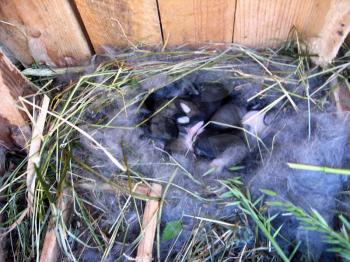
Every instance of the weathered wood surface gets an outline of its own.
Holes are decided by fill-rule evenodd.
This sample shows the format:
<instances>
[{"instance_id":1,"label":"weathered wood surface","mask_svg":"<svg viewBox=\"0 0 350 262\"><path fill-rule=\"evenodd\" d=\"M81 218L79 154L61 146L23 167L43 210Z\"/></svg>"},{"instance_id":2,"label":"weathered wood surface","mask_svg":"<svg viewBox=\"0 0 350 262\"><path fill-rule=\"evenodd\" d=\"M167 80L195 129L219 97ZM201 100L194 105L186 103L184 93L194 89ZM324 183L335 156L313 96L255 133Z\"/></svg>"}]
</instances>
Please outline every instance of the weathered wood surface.
<instances>
[{"instance_id":1,"label":"weathered wood surface","mask_svg":"<svg viewBox=\"0 0 350 262\"><path fill-rule=\"evenodd\" d=\"M165 42L168 39L167 45L175 45L188 44L197 45L209 42L226 43L231 43L233 38L233 32L235 9L235 1L229 0L218 0L214 1L210 0L194 0L190 1L186 0L159 0L159 6L164 38Z\"/></svg>"},{"instance_id":2,"label":"weathered wood surface","mask_svg":"<svg viewBox=\"0 0 350 262\"><path fill-rule=\"evenodd\" d=\"M0 42L11 49L18 59L27 65L34 61L43 62L51 66L63 67L74 64L78 64L85 60L92 54L89 46L90 42L96 53L102 53L108 50L108 46L117 47L125 47L142 43L154 46L163 43L170 47L178 45L188 44L197 47L209 42L224 43L234 42L254 47L274 46L287 39L295 26L301 37L310 41L311 50L322 57L318 62L326 63L334 57L345 38L350 25L348 10L350 6L350 0L189 0L54 0L1 0L0 5Z\"/></svg>"},{"instance_id":3,"label":"weathered wood surface","mask_svg":"<svg viewBox=\"0 0 350 262\"><path fill-rule=\"evenodd\" d=\"M54 262L59 261L59 241L56 236L55 228L57 223L62 226L68 222L72 203L71 194L68 189L63 189L63 192L61 192L57 200L56 206L54 210L51 218L49 222L44 241L43 246L41 251L40 262Z\"/></svg>"},{"instance_id":4,"label":"weathered wood surface","mask_svg":"<svg viewBox=\"0 0 350 262\"><path fill-rule=\"evenodd\" d=\"M28 153L27 170L26 169L27 181L27 202L28 208L30 213L32 213L34 209L34 202L36 183L37 171L36 173L35 167L38 167L40 163L40 151L44 134L44 130L49 108L50 102L50 98L44 94L40 110L37 115L34 113L32 124L32 136Z\"/></svg>"},{"instance_id":5,"label":"weathered wood surface","mask_svg":"<svg viewBox=\"0 0 350 262\"><path fill-rule=\"evenodd\" d=\"M256 47L275 46L286 40L289 36L294 27L299 31L303 30L306 22L312 10L314 0L292 0L288 1L282 0L266 0L262 1L258 0L238 0L237 2L234 35L234 42Z\"/></svg>"},{"instance_id":6,"label":"weathered wood surface","mask_svg":"<svg viewBox=\"0 0 350 262\"><path fill-rule=\"evenodd\" d=\"M161 27L160 26L156 0L107 0L103 1L85 0L75 0L76 5L95 50L98 53L105 52L105 46L123 47L142 43L147 44L157 45L162 43Z\"/></svg>"},{"instance_id":7,"label":"weathered wood surface","mask_svg":"<svg viewBox=\"0 0 350 262\"><path fill-rule=\"evenodd\" d=\"M304 37L308 36L308 37L317 35L325 24L326 16L331 4L332 0L313 0L312 2L312 6L311 11L309 15L306 19L306 22L304 27L302 30Z\"/></svg>"},{"instance_id":8,"label":"weathered wood surface","mask_svg":"<svg viewBox=\"0 0 350 262\"><path fill-rule=\"evenodd\" d=\"M62 67L80 63L88 58L91 54L90 48L80 25L69 0L2 0L0 3L0 41L12 51L23 64L30 64L35 61L44 63L50 66L58 66Z\"/></svg>"},{"instance_id":9,"label":"weathered wood surface","mask_svg":"<svg viewBox=\"0 0 350 262\"><path fill-rule=\"evenodd\" d=\"M318 55L319 56L313 60L318 64L325 65L332 61L332 60L337 54L342 44L350 32L350 0L315 0L314 3L313 12L310 16L308 25L306 28L306 34L310 50L310 52Z\"/></svg>"},{"instance_id":10,"label":"weathered wood surface","mask_svg":"<svg viewBox=\"0 0 350 262\"><path fill-rule=\"evenodd\" d=\"M140 242L138 248L137 253L136 262L152 262L152 254L154 241L156 233L156 229L158 224L158 215L160 204L160 200L155 200L151 199L147 201L143 216L142 229L142 233L143 237ZM162 192L162 185L153 183L151 189L150 196L152 197L161 198Z\"/></svg>"},{"instance_id":11,"label":"weathered wood surface","mask_svg":"<svg viewBox=\"0 0 350 262\"><path fill-rule=\"evenodd\" d=\"M24 114L18 109L16 105L18 102L18 97L23 95L29 91L29 84L25 78L21 74L16 67L12 65L10 61L0 51L0 95L1 99L0 122L0 145L8 149L13 149L15 145L14 137L13 136L14 128L18 127L20 128L26 126L26 118Z\"/></svg>"}]
</instances>

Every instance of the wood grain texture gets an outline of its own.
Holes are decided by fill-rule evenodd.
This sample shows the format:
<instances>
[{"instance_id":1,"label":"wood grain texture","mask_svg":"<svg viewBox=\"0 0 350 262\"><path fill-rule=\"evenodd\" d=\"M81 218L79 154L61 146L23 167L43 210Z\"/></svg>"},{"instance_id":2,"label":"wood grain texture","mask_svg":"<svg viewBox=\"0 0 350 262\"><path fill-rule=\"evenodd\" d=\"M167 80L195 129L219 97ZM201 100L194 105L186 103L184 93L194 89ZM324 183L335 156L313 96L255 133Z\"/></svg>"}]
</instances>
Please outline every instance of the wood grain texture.
<instances>
[{"instance_id":1,"label":"wood grain texture","mask_svg":"<svg viewBox=\"0 0 350 262\"><path fill-rule=\"evenodd\" d=\"M59 241L56 236L55 227L56 229L56 224L65 224L68 222L72 203L72 199L70 191L68 189L64 189L60 194L57 200L56 207L53 212L54 212L49 222L44 241L43 246L41 251L40 262L55 262L59 261Z\"/></svg>"},{"instance_id":2,"label":"wood grain texture","mask_svg":"<svg viewBox=\"0 0 350 262\"><path fill-rule=\"evenodd\" d=\"M16 106L19 96L23 96L26 90L24 89L29 88L29 84L25 78L21 74L16 67L12 65L8 59L0 52L0 96L2 100L0 113L1 117L6 119L10 124L20 126L25 124L26 122L24 115L19 110Z\"/></svg>"},{"instance_id":3,"label":"wood grain texture","mask_svg":"<svg viewBox=\"0 0 350 262\"><path fill-rule=\"evenodd\" d=\"M343 43L350 32L350 0L324 0L326 1L317 0L315 3L314 13L310 17L307 34L308 38L308 45L311 53L319 55L312 60L318 64L323 65L327 65L334 59ZM313 22L318 19L319 23ZM315 7L319 7L317 11Z\"/></svg>"},{"instance_id":4,"label":"wood grain texture","mask_svg":"<svg viewBox=\"0 0 350 262\"><path fill-rule=\"evenodd\" d=\"M61 67L69 65L78 64L90 57L91 52L82 30L73 10L68 0L1 0L0 5L0 41L15 54L20 61L25 64L29 64L35 61L44 63L50 66L59 66Z\"/></svg>"},{"instance_id":5,"label":"wood grain texture","mask_svg":"<svg viewBox=\"0 0 350 262\"><path fill-rule=\"evenodd\" d=\"M0 144L6 148L10 149L14 149L16 144L13 137L13 132L15 127L25 127L27 123L27 120L25 116L16 106L18 102L18 97L23 96L28 90L30 85L17 69L16 67L12 65L10 61L0 52L0 95L1 99L0 114Z\"/></svg>"},{"instance_id":6,"label":"wood grain texture","mask_svg":"<svg viewBox=\"0 0 350 262\"><path fill-rule=\"evenodd\" d=\"M303 28L302 32L305 37L310 37L318 35L321 30L324 26L326 21L326 16L330 8L331 2L333 0L313 0L312 7L310 14L306 19L304 28Z\"/></svg>"},{"instance_id":7,"label":"wood grain texture","mask_svg":"<svg viewBox=\"0 0 350 262\"><path fill-rule=\"evenodd\" d=\"M160 200L155 200L151 199L147 201L144 212L142 226L142 233L143 237L140 242L138 247L137 252L136 262L151 262L152 260L153 247L158 221L158 213L160 205ZM150 196L153 197L160 198L162 194L162 185L153 183L151 189Z\"/></svg>"},{"instance_id":8,"label":"wood grain texture","mask_svg":"<svg viewBox=\"0 0 350 262\"><path fill-rule=\"evenodd\" d=\"M27 39L25 35L25 27L20 23L21 19L19 15L16 10L15 1L5 1L0 1L0 21L1 19L0 28L0 39L1 43L9 49L18 60L25 64L29 64L33 62L33 58L30 54L27 44Z\"/></svg>"},{"instance_id":9,"label":"wood grain texture","mask_svg":"<svg viewBox=\"0 0 350 262\"><path fill-rule=\"evenodd\" d=\"M310 14L313 6L313 0L263 0L237 0L236 15L234 33L234 42L257 47L274 46L287 39L294 25L298 31L302 30L305 27L306 21Z\"/></svg>"},{"instance_id":10,"label":"wood grain texture","mask_svg":"<svg viewBox=\"0 0 350 262\"><path fill-rule=\"evenodd\" d=\"M75 0L75 2L95 50L98 53L102 53L105 51L104 46L124 47L130 45L136 45L140 43L159 45L162 41L161 31L156 0L82 0Z\"/></svg>"},{"instance_id":11,"label":"wood grain texture","mask_svg":"<svg viewBox=\"0 0 350 262\"><path fill-rule=\"evenodd\" d=\"M168 39L168 45L176 45L187 44L198 45L209 42L226 43L232 43L235 6L235 1L231 0L158 0L164 37L165 41Z\"/></svg>"}]
</instances>

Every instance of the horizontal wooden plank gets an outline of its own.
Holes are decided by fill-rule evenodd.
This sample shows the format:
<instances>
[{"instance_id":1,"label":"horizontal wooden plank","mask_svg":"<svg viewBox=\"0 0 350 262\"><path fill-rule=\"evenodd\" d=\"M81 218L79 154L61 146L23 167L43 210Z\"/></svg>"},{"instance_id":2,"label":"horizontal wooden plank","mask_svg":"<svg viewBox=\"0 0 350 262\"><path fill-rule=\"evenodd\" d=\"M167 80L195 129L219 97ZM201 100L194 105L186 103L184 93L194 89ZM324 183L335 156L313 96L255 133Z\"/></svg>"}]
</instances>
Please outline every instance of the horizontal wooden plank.
<instances>
[{"instance_id":1,"label":"horizontal wooden plank","mask_svg":"<svg viewBox=\"0 0 350 262\"><path fill-rule=\"evenodd\" d=\"M234 19L235 7L235 1L231 0L195 0L191 1L185 0L158 0L164 37L164 39L168 39L168 45L174 45L189 44L196 45L209 42L228 43L232 43Z\"/></svg>"},{"instance_id":2,"label":"horizontal wooden plank","mask_svg":"<svg viewBox=\"0 0 350 262\"><path fill-rule=\"evenodd\" d=\"M101 53L105 51L104 46L124 47L130 45L136 45L141 43L159 45L162 41L161 31L156 0L107 0L103 1L87 0L75 0L75 2L92 43L97 53Z\"/></svg>"},{"instance_id":3,"label":"horizontal wooden plank","mask_svg":"<svg viewBox=\"0 0 350 262\"><path fill-rule=\"evenodd\" d=\"M35 61L44 63L50 66L58 66L62 67L77 64L89 58L91 51L88 44L90 40L97 53L101 53L108 49L103 46L124 47L141 43L155 45L162 43L162 33L169 46L188 44L196 46L209 42L226 43L234 42L256 47L274 46L287 39L294 25L299 32L300 36L310 39L319 38L318 46L312 50L329 50L333 40L337 39L334 50L327 53L331 57L344 39L347 32L347 27L340 28L336 26L343 23L347 26L346 10L350 5L348 0L195 0L44 0L1 0L0 5L0 48L2 44L10 49L22 63L27 65ZM343 31L341 36L331 35L331 30L335 32ZM84 34L86 28L89 40ZM80 25L80 17L85 24ZM330 9L335 10L328 15ZM329 42L322 46L321 42Z\"/></svg>"},{"instance_id":4,"label":"horizontal wooden plank","mask_svg":"<svg viewBox=\"0 0 350 262\"><path fill-rule=\"evenodd\" d=\"M91 51L69 0L2 0L0 3L0 41L14 53L20 61L28 65L34 61L45 63L51 66L64 66L78 64L90 57Z\"/></svg>"},{"instance_id":5,"label":"horizontal wooden plank","mask_svg":"<svg viewBox=\"0 0 350 262\"><path fill-rule=\"evenodd\" d=\"M303 30L305 26L306 20L310 15L313 5L313 0L292 0L288 1L284 0L237 0L237 4L234 33L234 42L256 47L273 46L287 39L293 27L295 26L297 30Z\"/></svg>"}]
</instances>

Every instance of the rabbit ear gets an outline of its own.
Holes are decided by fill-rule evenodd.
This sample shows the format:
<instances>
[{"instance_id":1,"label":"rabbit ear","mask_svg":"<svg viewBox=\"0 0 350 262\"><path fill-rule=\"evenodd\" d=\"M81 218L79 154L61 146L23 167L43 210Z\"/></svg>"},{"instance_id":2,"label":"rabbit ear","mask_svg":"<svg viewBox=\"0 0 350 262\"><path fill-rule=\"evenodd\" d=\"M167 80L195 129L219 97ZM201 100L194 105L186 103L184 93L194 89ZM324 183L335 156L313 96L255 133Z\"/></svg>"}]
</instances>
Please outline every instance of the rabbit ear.
<instances>
[{"instance_id":1,"label":"rabbit ear","mask_svg":"<svg viewBox=\"0 0 350 262\"><path fill-rule=\"evenodd\" d=\"M193 146L192 146L196 137L204 131L204 126L203 128L204 122L202 121L200 121L193 126L188 128L186 128L185 143L187 147L191 150L193 150Z\"/></svg>"},{"instance_id":2,"label":"rabbit ear","mask_svg":"<svg viewBox=\"0 0 350 262\"><path fill-rule=\"evenodd\" d=\"M181 108L184 113L189 114L191 112L191 108L186 104L182 102L181 101L180 106Z\"/></svg>"},{"instance_id":3,"label":"rabbit ear","mask_svg":"<svg viewBox=\"0 0 350 262\"><path fill-rule=\"evenodd\" d=\"M177 123L182 124L188 124L190 122L190 118L187 116L184 116L177 118Z\"/></svg>"},{"instance_id":4,"label":"rabbit ear","mask_svg":"<svg viewBox=\"0 0 350 262\"><path fill-rule=\"evenodd\" d=\"M249 131L259 135L260 134L265 130L266 126L264 122L265 114L267 113L262 113L259 111L249 111L248 113L244 115L242 121L243 125L247 127Z\"/></svg>"},{"instance_id":5,"label":"rabbit ear","mask_svg":"<svg viewBox=\"0 0 350 262\"><path fill-rule=\"evenodd\" d=\"M193 126L189 128L186 128L187 134L191 139L191 140L197 135L198 135L204 131L204 126L203 128L204 122L205 121L201 121L197 123Z\"/></svg>"}]
</instances>

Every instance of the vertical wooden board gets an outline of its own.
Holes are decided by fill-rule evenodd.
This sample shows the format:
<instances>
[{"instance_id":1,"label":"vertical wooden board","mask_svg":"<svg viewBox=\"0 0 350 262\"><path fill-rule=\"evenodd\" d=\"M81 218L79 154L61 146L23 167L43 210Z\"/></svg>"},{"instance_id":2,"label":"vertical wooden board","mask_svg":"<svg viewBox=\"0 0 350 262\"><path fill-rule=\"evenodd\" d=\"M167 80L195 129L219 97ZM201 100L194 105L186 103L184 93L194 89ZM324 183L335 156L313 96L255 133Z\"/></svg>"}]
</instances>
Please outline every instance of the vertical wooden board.
<instances>
[{"instance_id":1,"label":"vertical wooden board","mask_svg":"<svg viewBox=\"0 0 350 262\"><path fill-rule=\"evenodd\" d=\"M303 29L303 35L307 37L312 37L316 35L320 32L324 25L325 24L326 16L330 8L331 2L331 0L313 0L312 7L310 14L306 19L305 21L305 25Z\"/></svg>"},{"instance_id":2,"label":"vertical wooden board","mask_svg":"<svg viewBox=\"0 0 350 262\"><path fill-rule=\"evenodd\" d=\"M78 64L85 60L91 55L91 51L69 0L1 0L0 5L0 41L15 54L20 61L26 64L29 64L34 61L45 63L50 66L64 66Z\"/></svg>"},{"instance_id":3,"label":"vertical wooden board","mask_svg":"<svg viewBox=\"0 0 350 262\"><path fill-rule=\"evenodd\" d=\"M187 44L198 45L209 42L226 43L231 43L233 36L233 30L235 7L235 1L233 0L178 0L158 0L163 31L164 40L168 39L168 45L176 45Z\"/></svg>"},{"instance_id":4,"label":"vertical wooden board","mask_svg":"<svg viewBox=\"0 0 350 262\"><path fill-rule=\"evenodd\" d=\"M104 46L123 47L130 45L136 45L140 43L151 44L156 45L162 43L161 31L156 0L75 0L75 2L95 50L98 54L104 52Z\"/></svg>"},{"instance_id":5,"label":"vertical wooden board","mask_svg":"<svg viewBox=\"0 0 350 262\"><path fill-rule=\"evenodd\" d=\"M324 65L330 64L336 56L341 46L350 32L350 0L324 0L326 1L317 0L314 6L319 8L313 12L308 23L307 33L306 31L308 47L310 52L317 55L312 57L317 64ZM316 19L317 23L314 23Z\"/></svg>"},{"instance_id":6,"label":"vertical wooden board","mask_svg":"<svg viewBox=\"0 0 350 262\"><path fill-rule=\"evenodd\" d=\"M237 4L234 33L234 42L256 47L273 46L287 39L294 25L298 31L304 28L306 20L310 15L313 5L313 0L263 0L237 0Z\"/></svg>"}]
</instances>

